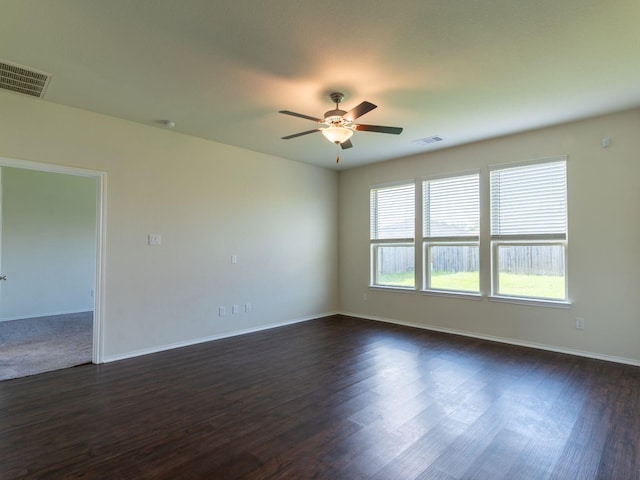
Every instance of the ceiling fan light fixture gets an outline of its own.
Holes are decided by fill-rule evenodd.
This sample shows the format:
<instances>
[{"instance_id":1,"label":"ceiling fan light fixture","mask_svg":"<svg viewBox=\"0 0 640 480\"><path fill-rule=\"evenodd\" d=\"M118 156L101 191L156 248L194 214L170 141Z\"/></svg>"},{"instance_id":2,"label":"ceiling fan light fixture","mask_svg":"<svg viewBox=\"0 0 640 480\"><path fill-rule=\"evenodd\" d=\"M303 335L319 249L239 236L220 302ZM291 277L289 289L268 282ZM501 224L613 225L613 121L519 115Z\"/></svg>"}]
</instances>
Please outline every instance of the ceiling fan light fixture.
<instances>
[{"instance_id":1,"label":"ceiling fan light fixture","mask_svg":"<svg viewBox=\"0 0 640 480\"><path fill-rule=\"evenodd\" d=\"M333 143L342 143L350 139L354 132L353 130L343 126L337 126L333 125L326 128L322 129L322 133L327 139Z\"/></svg>"}]
</instances>

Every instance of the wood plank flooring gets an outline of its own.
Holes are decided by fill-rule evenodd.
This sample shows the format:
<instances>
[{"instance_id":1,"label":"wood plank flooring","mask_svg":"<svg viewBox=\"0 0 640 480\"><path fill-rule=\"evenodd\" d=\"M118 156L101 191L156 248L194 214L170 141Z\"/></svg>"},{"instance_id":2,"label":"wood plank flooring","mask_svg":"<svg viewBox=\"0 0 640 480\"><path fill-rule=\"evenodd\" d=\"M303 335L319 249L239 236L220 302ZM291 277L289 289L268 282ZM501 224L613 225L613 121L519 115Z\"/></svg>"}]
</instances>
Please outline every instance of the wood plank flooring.
<instances>
[{"instance_id":1,"label":"wood plank flooring","mask_svg":"<svg viewBox=\"0 0 640 480\"><path fill-rule=\"evenodd\" d=\"M404 479L640 479L640 368L339 316L318 320L103 365L86 365L0 383L0 478L166 479Z\"/></svg>"}]
</instances>

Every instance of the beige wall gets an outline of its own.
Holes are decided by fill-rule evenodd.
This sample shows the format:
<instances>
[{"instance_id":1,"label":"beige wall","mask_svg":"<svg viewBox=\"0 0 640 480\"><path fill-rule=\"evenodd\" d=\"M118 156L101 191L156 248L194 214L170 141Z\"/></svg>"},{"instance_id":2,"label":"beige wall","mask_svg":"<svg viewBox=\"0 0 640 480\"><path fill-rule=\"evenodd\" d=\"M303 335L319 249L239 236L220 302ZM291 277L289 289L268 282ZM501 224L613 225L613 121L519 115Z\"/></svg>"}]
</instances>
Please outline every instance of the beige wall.
<instances>
[{"instance_id":1,"label":"beige wall","mask_svg":"<svg viewBox=\"0 0 640 480\"><path fill-rule=\"evenodd\" d=\"M0 156L4 157L107 172L106 210L104 352L108 360L242 331L320 316L337 310L337 176L335 172L208 141L151 126L146 126L0 91ZM232 304L252 303L252 312L231 315ZM159 232L163 241L160 247L147 246L147 235ZM218 306L226 306L227 316L218 317ZM231 265L231 254L238 255L238 264Z\"/></svg>"},{"instance_id":2,"label":"beige wall","mask_svg":"<svg viewBox=\"0 0 640 480\"><path fill-rule=\"evenodd\" d=\"M340 221L340 305L343 312L392 321L551 348L562 351L584 352L605 358L640 363L640 187L640 109L460 147L354 169L341 173L339 185ZM482 291L487 295L490 282L489 269L487 165L564 155L568 156L568 204L569 211L568 282L571 307L566 309L503 303L483 299L477 300L384 291L368 288L369 278L369 186L394 181L481 168L481 176L484 223L482 227L481 264ZM584 317L586 327L584 331L575 330L575 317ZM604 136L611 136L611 146L605 149L599 144Z\"/></svg>"}]
</instances>

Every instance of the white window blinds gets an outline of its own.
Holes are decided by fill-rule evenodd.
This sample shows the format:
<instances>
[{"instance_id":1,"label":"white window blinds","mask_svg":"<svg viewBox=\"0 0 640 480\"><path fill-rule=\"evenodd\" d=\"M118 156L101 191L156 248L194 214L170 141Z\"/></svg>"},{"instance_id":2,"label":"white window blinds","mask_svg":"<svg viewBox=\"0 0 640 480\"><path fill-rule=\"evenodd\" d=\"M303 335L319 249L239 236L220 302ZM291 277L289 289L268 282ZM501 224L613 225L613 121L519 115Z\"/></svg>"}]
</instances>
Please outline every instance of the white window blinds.
<instances>
[{"instance_id":1,"label":"white window blinds","mask_svg":"<svg viewBox=\"0 0 640 480\"><path fill-rule=\"evenodd\" d=\"M423 233L425 238L444 237L472 237L477 238L479 234L480 213L479 204L479 173L467 175L423 181Z\"/></svg>"},{"instance_id":2,"label":"white window blinds","mask_svg":"<svg viewBox=\"0 0 640 480\"><path fill-rule=\"evenodd\" d=\"M415 184L407 184L375 188L371 188L370 195L370 236L371 240L398 239L413 239L415 234Z\"/></svg>"},{"instance_id":3,"label":"white window blinds","mask_svg":"<svg viewBox=\"0 0 640 480\"><path fill-rule=\"evenodd\" d=\"M491 190L491 232L492 238L517 235L552 235L559 238L565 238L567 225L566 160L562 159L529 165L493 169L490 176Z\"/></svg>"}]
</instances>

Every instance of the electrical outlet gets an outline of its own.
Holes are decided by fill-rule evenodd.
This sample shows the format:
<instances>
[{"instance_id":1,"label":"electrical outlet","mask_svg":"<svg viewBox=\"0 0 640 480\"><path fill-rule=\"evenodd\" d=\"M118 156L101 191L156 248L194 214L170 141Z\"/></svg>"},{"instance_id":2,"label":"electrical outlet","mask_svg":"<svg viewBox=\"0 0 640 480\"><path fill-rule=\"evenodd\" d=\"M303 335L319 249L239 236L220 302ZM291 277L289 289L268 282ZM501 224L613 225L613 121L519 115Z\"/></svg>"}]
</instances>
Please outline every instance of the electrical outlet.
<instances>
[{"instance_id":1,"label":"electrical outlet","mask_svg":"<svg viewBox=\"0 0 640 480\"><path fill-rule=\"evenodd\" d=\"M232 314L234 315L239 314L239 305L235 304L233 305L232 306Z\"/></svg>"},{"instance_id":2,"label":"electrical outlet","mask_svg":"<svg viewBox=\"0 0 640 480\"><path fill-rule=\"evenodd\" d=\"M576 329L583 330L585 329L585 322L583 318L576 318L575 327Z\"/></svg>"},{"instance_id":3,"label":"electrical outlet","mask_svg":"<svg viewBox=\"0 0 640 480\"><path fill-rule=\"evenodd\" d=\"M219 316L222 317L226 315L226 308L224 306L220 306L219 309Z\"/></svg>"},{"instance_id":4,"label":"electrical outlet","mask_svg":"<svg viewBox=\"0 0 640 480\"><path fill-rule=\"evenodd\" d=\"M245 303L245 312L248 313L252 311L252 304L250 303Z\"/></svg>"}]
</instances>

